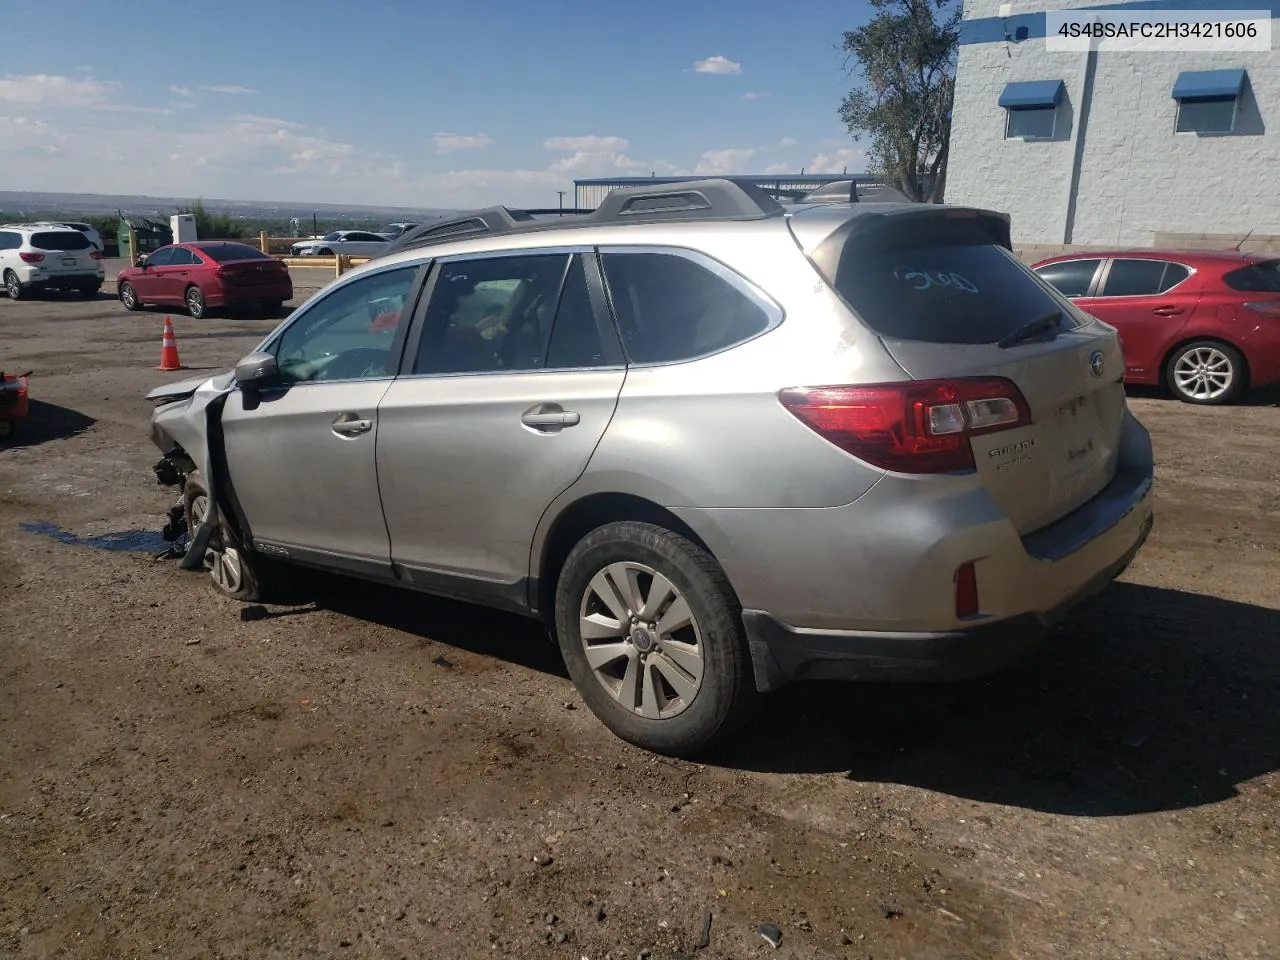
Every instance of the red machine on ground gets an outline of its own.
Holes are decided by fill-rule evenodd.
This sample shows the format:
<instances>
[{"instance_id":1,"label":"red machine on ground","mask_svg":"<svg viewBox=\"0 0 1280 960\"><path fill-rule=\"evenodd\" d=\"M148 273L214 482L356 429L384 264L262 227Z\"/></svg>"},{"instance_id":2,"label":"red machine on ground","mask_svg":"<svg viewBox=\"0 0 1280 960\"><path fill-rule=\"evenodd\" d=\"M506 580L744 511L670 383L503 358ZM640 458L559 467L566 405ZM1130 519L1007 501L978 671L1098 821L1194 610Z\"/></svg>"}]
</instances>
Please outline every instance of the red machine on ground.
<instances>
[{"instance_id":1,"label":"red machine on ground","mask_svg":"<svg viewBox=\"0 0 1280 960\"><path fill-rule=\"evenodd\" d=\"M0 371L0 442L8 438L13 432L17 421L26 417L29 411L28 388L28 380L30 372L21 375L9 374Z\"/></svg>"}]
</instances>

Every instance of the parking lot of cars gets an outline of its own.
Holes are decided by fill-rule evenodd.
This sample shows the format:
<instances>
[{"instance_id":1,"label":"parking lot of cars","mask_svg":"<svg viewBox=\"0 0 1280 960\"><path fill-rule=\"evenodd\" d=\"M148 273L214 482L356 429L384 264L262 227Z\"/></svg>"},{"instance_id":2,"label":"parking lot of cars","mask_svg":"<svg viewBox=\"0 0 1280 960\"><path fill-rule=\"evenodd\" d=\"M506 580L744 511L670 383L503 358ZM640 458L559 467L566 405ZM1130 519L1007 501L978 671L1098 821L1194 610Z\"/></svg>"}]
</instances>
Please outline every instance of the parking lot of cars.
<instances>
[{"instance_id":1,"label":"parking lot of cars","mask_svg":"<svg viewBox=\"0 0 1280 960\"><path fill-rule=\"evenodd\" d=\"M259 314L174 319L187 374L155 372L165 307L126 312L108 283L100 295L0 302L0 367L32 372L29 415L0 459L0 950L19 956L138 954L274 956L492 955L590 958L691 955L706 933L705 957L746 957L770 950L758 927L777 924L785 956L1263 957L1280 936L1280 724L1280 478L1276 464L1277 399L1264 391L1233 407L1187 405L1144 392L1129 400L1156 447L1156 528L1121 581L1073 615L1042 654L998 676L949 687L798 686L775 696L731 748L701 764L661 758L622 744L589 715L539 629L520 617L315 576L296 605L243 607L208 590L206 577L151 558L171 498L153 482L147 391L176 377L228 369L277 323ZM294 269L294 304L329 278Z\"/></svg>"}]
</instances>

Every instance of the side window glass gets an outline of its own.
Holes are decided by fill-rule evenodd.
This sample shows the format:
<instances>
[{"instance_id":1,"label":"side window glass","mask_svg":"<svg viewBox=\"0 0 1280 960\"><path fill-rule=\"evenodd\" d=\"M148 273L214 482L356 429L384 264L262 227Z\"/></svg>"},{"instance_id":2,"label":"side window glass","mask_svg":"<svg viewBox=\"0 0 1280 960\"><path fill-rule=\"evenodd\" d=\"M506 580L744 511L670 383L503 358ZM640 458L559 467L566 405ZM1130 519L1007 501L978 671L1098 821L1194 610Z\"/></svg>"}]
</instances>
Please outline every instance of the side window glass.
<instances>
[{"instance_id":1,"label":"side window glass","mask_svg":"<svg viewBox=\"0 0 1280 960\"><path fill-rule=\"evenodd\" d=\"M418 267L414 265L363 277L341 286L303 312L278 338L275 348L279 368L286 381L295 383L378 378L393 375L397 360L391 353L402 328L409 322L412 305L410 300Z\"/></svg>"},{"instance_id":2,"label":"side window glass","mask_svg":"<svg viewBox=\"0 0 1280 960\"><path fill-rule=\"evenodd\" d=\"M174 249L170 247L166 247L155 251L146 257L147 265L158 267L171 265Z\"/></svg>"},{"instance_id":3,"label":"side window glass","mask_svg":"<svg viewBox=\"0 0 1280 960\"><path fill-rule=\"evenodd\" d=\"M1168 263L1159 287L1156 293L1163 293L1169 290L1186 279L1190 276L1190 270L1181 264Z\"/></svg>"},{"instance_id":4,"label":"side window glass","mask_svg":"<svg viewBox=\"0 0 1280 960\"><path fill-rule=\"evenodd\" d=\"M1036 271L1039 276L1057 289L1060 293L1069 298L1083 297L1087 295L1098 266L1102 261L1095 259L1060 262L1048 265Z\"/></svg>"},{"instance_id":5,"label":"side window glass","mask_svg":"<svg viewBox=\"0 0 1280 960\"><path fill-rule=\"evenodd\" d=\"M16 234L9 232L0 231L0 251L14 249L16 249L20 244L16 242L18 238Z\"/></svg>"},{"instance_id":6,"label":"side window glass","mask_svg":"<svg viewBox=\"0 0 1280 960\"><path fill-rule=\"evenodd\" d=\"M1161 261L1129 259L1118 259L1113 262L1102 292L1102 296L1132 296L1155 295L1163 289L1162 284L1167 264Z\"/></svg>"},{"instance_id":7,"label":"side window glass","mask_svg":"<svg viewBox=\"0 0 1280 960\"><path fill-rule=\"evenodd\" d=\"M654 363L680 361L715 352L759 334L766 329L770 318L762 306L716 274L680 255L641 253L604 253L601 257L611 302L619 323L628 357L634 363Z\"/></svg>"},{"instance_id":8,"label":"side window glass","mask_svg":"<svg viewBox=\"0 0 1280 960\"><path fill-rule=\"evenodd\" d=\"M584 260L581 256L575 256L569 270L556 313L547 355L546 367L556 369L586 368L621 364L623 359L611 322L604 318L608 326L603 333L589 293Z\"/></svg>"},{"instance_id":9,"label":"side window glass","mask_svg":"<svg viewBox=\"0 0 1280 960\"><path fill-rule=\"evenodd\" d=\"M569 264L569 256L545 254L487 258L441 263L428 309L414 372L420 374L443 374L531 370L543 368L559 297Z\"/></svg>"},{"instance_id":10,"label":"side window glass","mask_svg":"<svg viewBox=\"0 0 1280 960\"><path fill-rule=\"evenodd\" d=\"M187 248L173 248L172 255L168 265L177 266L189 266L196 262L192 253Z\"/></svg>"}]
</instances>

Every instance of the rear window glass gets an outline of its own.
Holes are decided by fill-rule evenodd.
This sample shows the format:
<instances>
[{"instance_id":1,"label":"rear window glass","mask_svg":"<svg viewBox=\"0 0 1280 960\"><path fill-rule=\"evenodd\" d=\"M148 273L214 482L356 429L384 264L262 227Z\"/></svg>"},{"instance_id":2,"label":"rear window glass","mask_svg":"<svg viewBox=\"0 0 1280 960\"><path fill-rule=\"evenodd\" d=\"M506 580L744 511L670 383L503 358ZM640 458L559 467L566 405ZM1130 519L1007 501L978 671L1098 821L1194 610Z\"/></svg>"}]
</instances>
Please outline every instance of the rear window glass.
<instances>
[{"instance_id":1,"label":"rear window glass","mask_svg":"<svg viewBox=\"0 0 1280 960\"><path fill-rule=\"evenodd\" d=\"M1253 264L1226 274L1223 279L1230 289L1245 292L1263 292L1280 293L1280 260L1273 260Z\"/></svg>"},{"instance_id":2,"label":"rear window glass","mask_svg":"<svg viewBox=\"0 0 1280 960\"><path fill-rule=\"evenodd\" d=\"M1062 309L1064 329L1078 325L1050 287L977 226L953 223L922 226L915 222L900 227L869 230L848 240L842 250L833 286L851 308L876 332L890 338L952 344L993 344L1030 322Z\"/></svg>"},{"instance_id":3,"label":"rear window glass","mask_svg":"<svg viewBox=\"0 0 1280 960\"><path fill-rule=\"evenodd\" d=\"M77 251L91 248L92 244L84 234L73 230L33 233L30 244L35 248L44 250Z\"/></svg>"},{"instance_id":4,"label":"rear window glass","mask_svg":"<svg viewBox=\"0 0 1280 960\"><path fill-rule=\"evenodd\" d=\"M201 255L220 263L242 260L259 259L270 259L258 249L244 244L229 243L199 248Z\"/></svg>"}]
</instances>

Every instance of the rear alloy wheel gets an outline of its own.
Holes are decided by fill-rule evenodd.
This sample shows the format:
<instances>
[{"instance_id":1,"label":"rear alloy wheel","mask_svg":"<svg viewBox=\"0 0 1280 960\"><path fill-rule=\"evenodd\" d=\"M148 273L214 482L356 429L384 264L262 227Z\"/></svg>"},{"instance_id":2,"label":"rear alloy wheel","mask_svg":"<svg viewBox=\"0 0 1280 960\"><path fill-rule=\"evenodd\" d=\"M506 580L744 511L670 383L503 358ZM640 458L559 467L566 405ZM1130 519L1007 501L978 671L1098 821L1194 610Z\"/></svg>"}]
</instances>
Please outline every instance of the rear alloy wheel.
<instances>
[{"instance_id":1,"label":"rear alloy wheel","mask_svg":"<svg viewBox=\"0 0 1280 960\"><path fill-rule=\"evenodd\" d=\"M7 271L5 275L5 285L7 293L10 299L16 301L24 299L26 295L26 291L24 286L13 271Z\"/></svg>"},{"instance_id":2,"label":"rear alloy wheel","mask_svg":"<svg viewBox=\"0 0 1280 960\"><path fill-rule=\"evenodd\" d=\"M126 281L120 285L119 292L119 299L126 310L132 311L136 311L140 309L142 305L138 297L134 287L130 282Z\"/></svg>"},{"instance_id":3,"label":"rear alloy wheel","mask_svg":"<svg viewBox=\"0 0 1280 960\"><path fill-rule=\"evenodd\" d=\"M192 318L199 320L205 315L205 304L203 295L197 286L189 286L186 291L184 297L185 304L187 311Z\"/></svg>"},{"instance_id":4,"label":"rear alloy wheel","mask_svg":"<svg viewBox=\"0 0 1280 960\"><path fill-rule=\"evenodd\" d=\"M572 679L591 710L616 736L646 749L677 756L697 754L725 740L737 730L757 700L737 602L720 567L710 555L684 537L650 523L620 522L600 527L582 539L568 556L557 586L556 617L558 641Z\"/></svg>"},{"instance_id":5,"label":"rear alloy wheel","mask_svg":"<svg viewBox=\"0 0 1280 960\"><path fill-rule=\"evenodd\" d=\"M1169 360L1166 377L1169 387L1176 397L1185 402L1206 405L1219 405L1232 402L1243 392L1246 376L1243 356L1234 348L1216 341L1197 341L1181 347Z\"/></svg>"}]
</instances>

